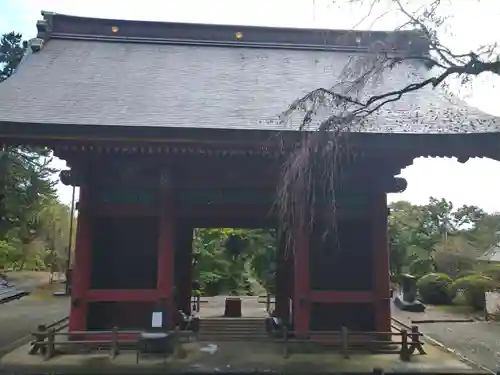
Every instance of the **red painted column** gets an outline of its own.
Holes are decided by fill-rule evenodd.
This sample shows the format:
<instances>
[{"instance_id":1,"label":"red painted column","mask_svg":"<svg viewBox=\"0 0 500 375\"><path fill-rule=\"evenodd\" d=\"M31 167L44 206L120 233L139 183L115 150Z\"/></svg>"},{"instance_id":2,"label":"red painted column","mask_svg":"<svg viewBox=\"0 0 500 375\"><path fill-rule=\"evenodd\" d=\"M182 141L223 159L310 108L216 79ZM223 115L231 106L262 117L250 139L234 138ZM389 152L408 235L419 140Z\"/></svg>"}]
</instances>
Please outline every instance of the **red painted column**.
<instances>
[{"instance_id":1,"label":"red painted column","mask_svg":"<svg viewBox=\"0 0 500 375\"><path fill-rule=\"evenodd\" d=\"M158 254L158 263L157 290L158 300L163 302L163 308L166 309L166 319L169 319L165 323L166 328L171 328L174 321L175 308L174 295L174 248L175 244L174 231L175 224L174 207L174 190L169 186L161 189L160 200L159 227Z\"/></svg>"},{"instance_id":2,"label":"red painted column","mask_svg":"<svg viewBox=\"0 0 500 375\"><path fill-rule=\"evenodd\" d=\"M391 332L390 287L389 249L388 232L388 216L387 197L385 193L378 193L374 196L372 209L373 241L373 286L375 298L375 312L376 330L379 332Z\"/></svg>"},{"instance_id":3,"label":"red painted column","mask_svg":"<svg viewBox=\"0 0 500 375\"><path fill-rule=\"evenodd\" d=\"M309 237L305 230L305 226L299 225L294 232L294 290L293 305L294 327L297 337L303 338L307 338L309 329L310 303L310 289L309 266Z\"/></svg>"},{"instance_id":4,"label":"red painted column","mask_svg":"<svg viewBox=\"0 0 500 375\"><path fill-rule=\"evenodd\" d=\"M72 281L71 304L69 320L69 331L82 331L86 330L86 325L88 306L87 293L90 288L91 268L92 243L90 223L89 200L89 192L88 187L82 186L80 189L80 194L78 206L78 212L77 227L75 249L74 265L72 273Z\"/></svg>"}]
</instances>

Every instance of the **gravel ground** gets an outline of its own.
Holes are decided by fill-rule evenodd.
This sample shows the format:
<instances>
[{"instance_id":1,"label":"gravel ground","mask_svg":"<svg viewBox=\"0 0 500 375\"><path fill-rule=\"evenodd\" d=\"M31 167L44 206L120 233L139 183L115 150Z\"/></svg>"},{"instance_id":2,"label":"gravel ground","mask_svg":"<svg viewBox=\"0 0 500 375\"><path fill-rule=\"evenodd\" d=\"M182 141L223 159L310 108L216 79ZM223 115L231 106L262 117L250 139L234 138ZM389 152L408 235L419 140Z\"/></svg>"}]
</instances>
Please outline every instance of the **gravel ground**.
<instances>
[{"instance_id":1,"label":"gravel ground","mask_svg":"<svg viewBox=\"0 0 500 375\"><path fill-rule=\"evenodd\" d=\"M500 370L500 322L493 322L476 321L465 323L419 323L420 330L425 334L461 355L484 367L496 372ZM410 320L436 320L464 318L464 315L456 314L431 307L428 307L426 312L422 313L414 313L404 312L393 307L393 317L405 323L409 323Z\"/></svg>"},{"instance_id":2,"label":"gravel ground","mask_svg":"<svg viewBox=\"0 0 500 375\"><path fill-rule=\"evenodd\" d=\"M19 300L12 301L5 304L0 305L0 349L20 339L36 329L39 324L50 324L67 316L69 311L69 299L66 297L50 297L44 294L35 293L31 296L25 297Z\"/></svg>"}]
</instances>

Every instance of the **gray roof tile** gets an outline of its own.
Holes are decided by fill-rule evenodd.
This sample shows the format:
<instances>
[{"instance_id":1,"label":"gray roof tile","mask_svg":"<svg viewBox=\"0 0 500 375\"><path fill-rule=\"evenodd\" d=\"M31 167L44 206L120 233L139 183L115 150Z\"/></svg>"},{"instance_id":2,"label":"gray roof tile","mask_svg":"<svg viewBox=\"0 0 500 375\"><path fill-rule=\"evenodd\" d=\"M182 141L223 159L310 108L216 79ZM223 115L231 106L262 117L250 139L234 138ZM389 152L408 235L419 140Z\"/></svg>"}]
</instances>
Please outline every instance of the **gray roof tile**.
<instances>
[{"instance_id":1,"label":"gray roof tile","mask_svg":"<svg viewBox=\"0 0 500 375\"><path fill-rule=\"evenodd\" d=\"M281 113L296 99L319 87L332 87L339 81L339 75L353 53L343 52L233 47L133 43L90 40L50 39L41 51L30 55L11 78L0 84L0 122L50 123L73 125L114 125L160 127L282 130L296 128L301 120L297 114L285 125L276 121ZM357 131L385 133L455 133L498 132L500 128L500 119L486 114L455 98L447 99L441 89L426 88L406 95L401 100L387 105ZM428 75L428 71L423 65L406 63L386 74L381 82L366 87L365 96L397 89ZM324 109L317 119L321 119L332 109Z\"/></svg>"}]
</instances>

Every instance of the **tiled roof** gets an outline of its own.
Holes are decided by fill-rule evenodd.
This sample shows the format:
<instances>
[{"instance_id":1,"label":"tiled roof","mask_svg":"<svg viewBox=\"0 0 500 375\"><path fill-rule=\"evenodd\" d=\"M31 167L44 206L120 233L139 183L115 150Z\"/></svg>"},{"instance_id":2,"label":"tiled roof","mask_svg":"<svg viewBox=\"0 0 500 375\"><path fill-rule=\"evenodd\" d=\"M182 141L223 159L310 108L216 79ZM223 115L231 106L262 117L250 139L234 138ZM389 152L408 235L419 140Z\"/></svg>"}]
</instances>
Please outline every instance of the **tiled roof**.
<instances>
[{"instance_id":1,"label":"tiled roof","mask_svg":"<svg viewBox=\"0 0 500 375\"><path fill-rule=\"evenodd\" d=\"M271 130L294 129L301 123L298 115L292 116L287 124L278 121L280 114L296 99L319 87L329 88L339 82L339 76L349 60L367 53L368 47L362 40L391 34L364 33L355 41L338 45L332 42L318 46L319 31L228 26L145 23L142 29L130 21L97 20L55 15L49 17L51 24L38 25L45 42L39 51L28 56L14 75L0 85L0 130L3 123L22 123L80 125L113 125L147 127L244 129L267 129ZM440 89L427 88L405 95L401 100L388 104L357 131L383 133L476 133L499 132L500 120L469 106L456 98L448 99ZM368 96L400 88L429 75L425 65L406 63L388 72L377 84L368 84L363 95ZM136 36L105 34L101 30L109 30L118 23L118 30L149 30L152 36ZM408 45L408 34L401 33L395 40L399 43L393 49L396 54L402 45ZM162 28L173 34L162 38L152 32ZM301 42L294 44L286 32L293 34ZM241 40L228 40L240 32Z\"/></svg>"}]
</instances>

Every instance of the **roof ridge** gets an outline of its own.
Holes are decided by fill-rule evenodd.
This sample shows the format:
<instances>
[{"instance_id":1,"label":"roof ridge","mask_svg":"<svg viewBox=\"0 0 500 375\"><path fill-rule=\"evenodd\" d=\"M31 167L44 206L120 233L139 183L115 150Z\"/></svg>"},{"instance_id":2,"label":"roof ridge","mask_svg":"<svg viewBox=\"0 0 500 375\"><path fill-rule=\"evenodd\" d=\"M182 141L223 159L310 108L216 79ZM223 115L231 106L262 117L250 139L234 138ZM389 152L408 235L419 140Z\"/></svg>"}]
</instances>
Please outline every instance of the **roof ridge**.
<instances>
[{"instance_id":1,"label":"roof ridge","mask_svg":"<svg viewBox=\"0 0 500 375\"><path fill-rule=\"evenodd\" d=\"M54 16L59 17L77 18L83 20L115 21L122 22L160 24L172 24L190 26L201 25L199 26L222 27L249 27L258 29L279 30L297 30L308 31L331 32L353 32L376 34L408 34L421 35L421 32L417 30L376 30L362 29L358 30L348 29L313 28L305 27L273 26L227 24L215 23L186 22L176 21L160 21L142 20L122 19L108 18L94 17L80 16L62 13L45 11L41 11L42 16L45 20L46 17L53 18Z\"/></svg>"},{"instance_id":2,"label":"roof ridge","mask_svg":"<svg viewBox=\"0 0 500 375\"><path fill-rule=\"evenodd\" d=\"M38 37L32 43L34 52L39 51L48 39L53 38L119 41L146 43L188 44L237 47L286 48L337 51L371 51L408 52L414 54L427 54L429 47L428 40L417 30L386 31L318 29L262 26L212 24L108 19L74 16L42 11L43 19L37 22Z\"/></svg>"}]
</instances>

